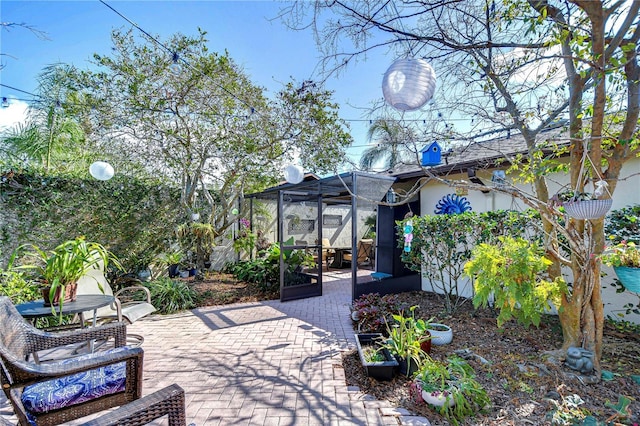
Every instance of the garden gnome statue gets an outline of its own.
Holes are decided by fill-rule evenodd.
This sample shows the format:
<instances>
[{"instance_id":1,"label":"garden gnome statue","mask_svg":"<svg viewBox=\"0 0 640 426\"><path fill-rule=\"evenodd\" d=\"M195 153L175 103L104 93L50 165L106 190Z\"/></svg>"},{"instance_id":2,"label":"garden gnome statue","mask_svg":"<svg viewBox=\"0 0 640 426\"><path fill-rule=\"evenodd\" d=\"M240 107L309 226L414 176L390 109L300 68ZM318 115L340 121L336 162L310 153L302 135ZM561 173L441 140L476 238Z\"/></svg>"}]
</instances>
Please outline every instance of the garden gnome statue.
<instances>
[{"instance_id":1,"label":"garden gnome statue","mask_svg":"<svg viewBox=\"0 0 640 426\"><path fill-rule=\"evenodd\" d=\"M593 352L582 348L570 347L567 351L566 363L570 368L574 370L579 371L584 374L588 374L592 373L594 367L593 360L594 355Z\"/></svg>"}]
</instances>

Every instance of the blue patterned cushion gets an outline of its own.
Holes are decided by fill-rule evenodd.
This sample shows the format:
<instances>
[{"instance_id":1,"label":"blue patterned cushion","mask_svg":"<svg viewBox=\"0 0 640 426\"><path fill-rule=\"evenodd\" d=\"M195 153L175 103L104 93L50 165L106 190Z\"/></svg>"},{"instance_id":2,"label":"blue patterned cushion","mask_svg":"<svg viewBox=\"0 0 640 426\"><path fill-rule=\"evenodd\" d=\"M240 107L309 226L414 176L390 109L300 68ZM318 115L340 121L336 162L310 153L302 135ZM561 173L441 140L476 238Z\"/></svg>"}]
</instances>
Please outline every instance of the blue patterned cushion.
<instances>
[{"instance_id":1,"label":"blue patterned cushion","mask_svg":"<svg viewBox=\"0 0 640 426\"><path fill-rule=\"evenodd\" d=\"M85 372L78 373L58 379L54 379L28 386L24 388L22 399L23 404L28 412L41 413L74 405L109 394L124 391L126 379L126 362L122 362ZM95 356L91 354L63 361L61 363L69 363ZM104 351L108 353L123 351L127 347L122 347Z\"/></svg>"}]
</instances>

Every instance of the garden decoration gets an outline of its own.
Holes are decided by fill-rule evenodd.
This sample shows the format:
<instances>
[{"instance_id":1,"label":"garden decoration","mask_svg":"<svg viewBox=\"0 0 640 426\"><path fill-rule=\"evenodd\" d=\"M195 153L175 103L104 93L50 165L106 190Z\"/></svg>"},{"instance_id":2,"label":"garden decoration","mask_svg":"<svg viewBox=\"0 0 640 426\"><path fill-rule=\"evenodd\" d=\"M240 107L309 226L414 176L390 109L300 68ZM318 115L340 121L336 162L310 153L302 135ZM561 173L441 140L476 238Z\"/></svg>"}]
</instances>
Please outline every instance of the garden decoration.
<instances>
[{"instance_id":1,"label":"garden decoration","mask_svg":"<svg viewBox=\"0 0 640 426\"><path fill-rule=\"evenodd\" d=\"M465 196L459 196L455 194L446 194L442 199L438 201L436 205L435 214L460 214L472 210L470 203Z\"/></svg>"},{"instance_id":2,"label":"garden decoration","mask_svg":"<svg viewBox=\"0 0 640 426\"><path fill-rule=\"evenodd\" d=\"M440 164L442 155L442 149L436 140L429 145L423 148L421 152L422 155L421 160L421 166L435 166Z\"/></svg>"},{"instance_id":3,"label":"garden decoration","mask_svg":"<svg viewBox=\"0 0 640 426\"><path fill-rule=\"evenodd\" d=\"M640 251L634 242L622 241L614 246L608 247L600 257L603 264L612 267L620 281L626 289L633 292L640 293Z\"/></svg>"},{"instance_id":4,"label":"garden decoration","mask_svg":"<svg viewBox=\"0 0 640 426\"><path fill-rule=\"evenodd\" d=\"M286 167L284 171L284 176L286 181L291 184L297 184L301 182L304 178L304 172L302 167L298 165L291 164Z\"/></svg>"},{"instance_id":5,"label":"garden decoration","mask_svg":"<svg viewBox=\"0 0 640 426\"><path fill-rule=\"evenodd\" d=\"M594 366L593 362L594 354L593 352L582 348L574 347L569 347L567 351L566 363L568 367L572 369L580 372L584 374L592 374Z\"/></svg>"},{"instance_id":6,"label":"garden decoration","mask_svg":"<svg viewBox=\"0 0 640 426\"><path fill-rule=\"evenodd\" d=\"M405 223L404 228L404 251L406 252L410 252L411 250L411 245L413 237L413 223L411 219L410 219Z\"/></svg>"},{"instance_id":7,"label":"garden decoration","mask_svg":"<svg viewBox=\"0 0 640 426\"><path fill-rule=\"evenodd\" d=\"M580 192L578 186L571 191L557 194L550 199L551 206L560 205L564 208L566 214L572 218L580 220L598 219L604 216L611 207L613 202L610 191L608 189L608 183L602 179L592 161L588 155L588 151L585 147L577 182L583 182L585 163L589 161L595 173L598 174L598 179L594 184L595 189L593 195L585 192ZM607 194L609 198L604 198Z\"/></svg>"},{"instance_id":8,"label":"garden decoration","mask_svg":"<svg viewBox=\"0 0 640 426\"><path fill-rule=\"evenodd\" d=\"M98 180L105 181L111 179L114 175L114 169L109 163L101 161L97 161L92 163L89 168L89 172L91 176Z\"/></svg>"},{"instance_id":9,"label":"garden decoration","mask_svg":"<svg viewBox=\"0 0 640 426\"><path fill-rule=\"evenodd\" d=\"M384 75L382 85L383 94L385 101L395 108L401 111L413 111L422 107L432 98L435 91L436 77L434 70L425 60L421 59L404 58L395 61L388 69Z\"/></svg>"}]
</instances>

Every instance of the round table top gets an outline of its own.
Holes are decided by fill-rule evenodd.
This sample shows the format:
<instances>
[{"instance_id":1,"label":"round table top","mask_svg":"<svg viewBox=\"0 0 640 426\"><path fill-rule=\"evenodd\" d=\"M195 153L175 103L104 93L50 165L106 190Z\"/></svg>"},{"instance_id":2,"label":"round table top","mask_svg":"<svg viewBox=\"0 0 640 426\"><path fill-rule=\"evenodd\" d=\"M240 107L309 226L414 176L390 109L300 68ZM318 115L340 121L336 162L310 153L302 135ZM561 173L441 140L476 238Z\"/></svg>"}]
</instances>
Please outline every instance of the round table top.
<instances>
[{"instance_id":1,"label":"round table top","mask_svg":"<svg viewBox=\"0 0 640 426\"><path fill-rule=\"evenodd\" d=\"M75 301L71 302L64 302L62 309L64 314L74 314L94 310L109 305L115 301L115 297L110 295L78 295ZM55 314L52 310L52 306L44 306L44 300L39 300L23 303L15 306L19 313L26 318L36 318L56 315L60 313L60 307L55 305Z\"/></svg>"}]
</instances>

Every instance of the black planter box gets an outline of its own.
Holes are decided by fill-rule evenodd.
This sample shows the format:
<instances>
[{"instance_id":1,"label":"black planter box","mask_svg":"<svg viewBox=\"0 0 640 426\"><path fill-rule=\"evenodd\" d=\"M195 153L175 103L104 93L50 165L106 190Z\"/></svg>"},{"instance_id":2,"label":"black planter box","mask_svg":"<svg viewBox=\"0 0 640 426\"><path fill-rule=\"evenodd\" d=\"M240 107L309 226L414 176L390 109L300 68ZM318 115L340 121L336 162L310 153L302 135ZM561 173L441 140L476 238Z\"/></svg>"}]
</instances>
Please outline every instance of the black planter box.
<instances>
[{"instance_id":1,"label":"black planter box","mask_svg":"<svg viewBox=\"0 0 640 426\"><path fill-rule=\"evenodd\" d=\"M385 356L385 361L381 362L366 362L364 356L363 347L377 345L382 336L380 333L370 333L368 334L355 334L356 342L359 355L362 364L365 368L368 376L380 380L391 380L394 376L395 372L398 367L398 363L395 358L391 355L387 349L383 349L379 351Z\"/></svg>"}]
</instances>

